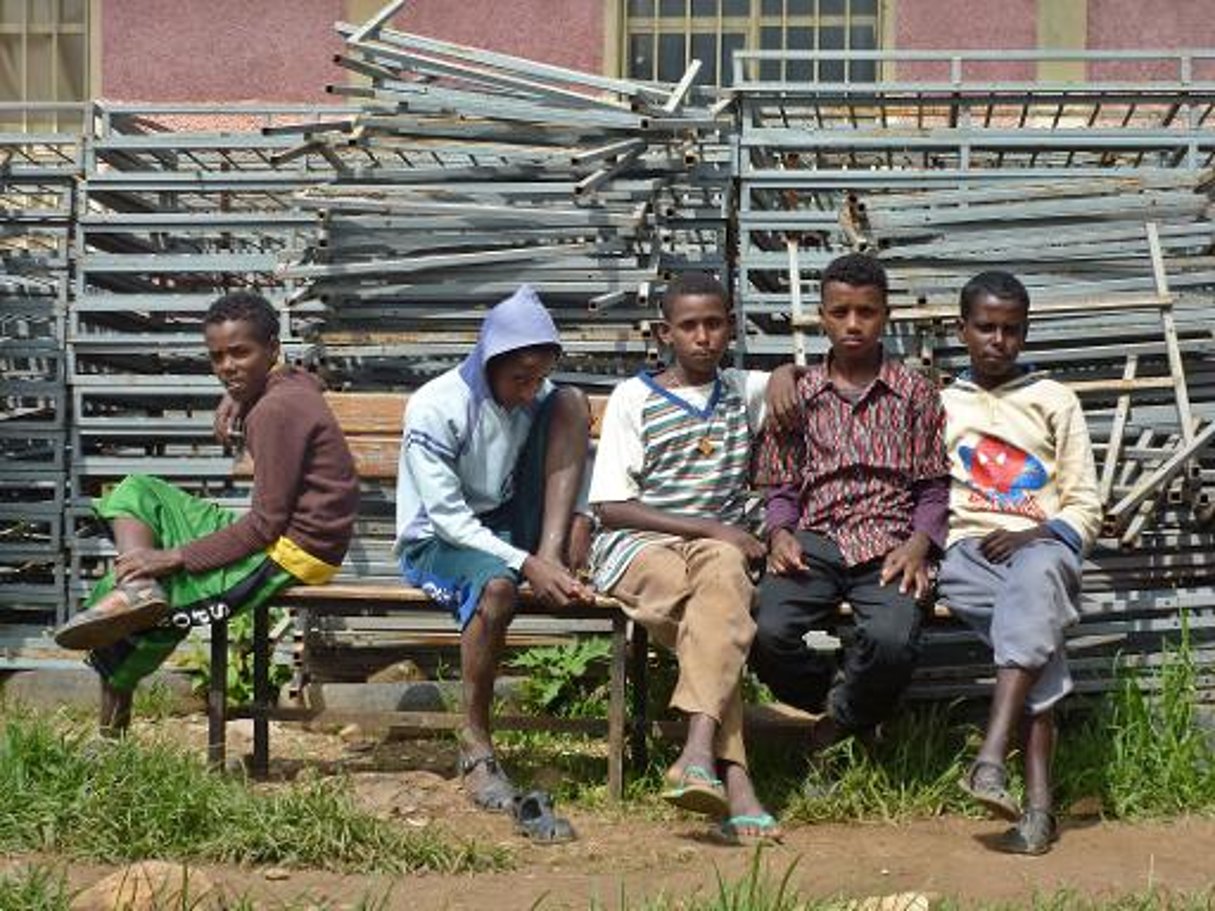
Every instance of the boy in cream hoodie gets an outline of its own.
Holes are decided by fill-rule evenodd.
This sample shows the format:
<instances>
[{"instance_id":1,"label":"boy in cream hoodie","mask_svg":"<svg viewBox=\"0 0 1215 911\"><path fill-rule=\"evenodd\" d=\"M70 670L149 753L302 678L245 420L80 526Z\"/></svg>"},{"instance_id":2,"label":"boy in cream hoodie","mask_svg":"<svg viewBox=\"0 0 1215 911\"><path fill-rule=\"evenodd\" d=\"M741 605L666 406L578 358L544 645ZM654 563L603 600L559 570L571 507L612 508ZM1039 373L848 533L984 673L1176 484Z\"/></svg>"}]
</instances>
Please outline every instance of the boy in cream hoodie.
<instances>
[{"instance_id":1,"label":"boy in cream hoodie","mask_svg":"<svg viewBox=\"0 0 1215 911\"><path fill-rule=\"evenodd\" d=\"M1028 370L1016 362L1028 332L1029 296L1021 282L1007 272L991 271L975 276L962 290L958 334L970 353L971 368L942 394L947 417L946 444L951 463L950 531L937 589L955 615L967 622L992 646L996 665L996 683L985 737L977 757L960 783L963 789L992 812L1017 823L996 844L1002 851L1044 854L1058 835L1052 809L1050 767L1055 735L1053 706L1073 689L1064 651L1063 629L1077 620L1082 554L1094 541L1103 518L1090 439L1077 397L1064 385ZM1008 792L1005 764L1015 726L1021 727L1026 789L1024 811Z\"/></svg>"}]
</instances>

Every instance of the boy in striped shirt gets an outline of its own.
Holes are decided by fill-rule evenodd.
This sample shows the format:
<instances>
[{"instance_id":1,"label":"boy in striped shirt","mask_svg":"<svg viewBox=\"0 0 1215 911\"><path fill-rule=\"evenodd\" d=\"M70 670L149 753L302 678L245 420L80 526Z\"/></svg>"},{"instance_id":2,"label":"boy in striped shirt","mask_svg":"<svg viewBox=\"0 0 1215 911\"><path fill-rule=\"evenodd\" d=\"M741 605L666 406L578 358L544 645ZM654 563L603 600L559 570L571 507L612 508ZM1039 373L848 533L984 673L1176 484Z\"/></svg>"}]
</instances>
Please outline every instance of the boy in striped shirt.
<instances>
[{"instance_id":1,"label":"boy in striped shirt","mask_svg":"<svg viewBox=\"0 0 1215 911\"><path fill-rule=\"evenodd\" d=\"M625 380L613 390L605 411L589 498L602 529L593 542L591 560L597 587L620 600L631 617L677 655L680 673L671 704L689 716L688 736L682 751L668 773L664 797L675 805L721 819L715 832L732 842L779 839L779 825L759 802L749 777L742 729L741 679L755 627L751 617L753 575L766 556L765 544L753 534L747 511L750 449L764 416L768 374L719 367L732 334L726 290L709 275L688 272L674 281L664 295L658 339L674 353L671 366Z\"/></svg>"}]
</instances>

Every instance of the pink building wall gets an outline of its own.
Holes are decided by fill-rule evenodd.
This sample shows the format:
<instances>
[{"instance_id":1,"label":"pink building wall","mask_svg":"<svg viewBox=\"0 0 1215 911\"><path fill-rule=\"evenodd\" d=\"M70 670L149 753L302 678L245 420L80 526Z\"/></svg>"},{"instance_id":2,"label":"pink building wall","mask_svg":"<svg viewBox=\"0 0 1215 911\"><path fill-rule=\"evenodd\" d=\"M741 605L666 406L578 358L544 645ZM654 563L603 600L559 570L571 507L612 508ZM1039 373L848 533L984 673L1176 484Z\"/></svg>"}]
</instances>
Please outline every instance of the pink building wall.
<instances>
[{"instance_id":1,"label":"pink building wall","mask_svg":"<svg viewBox=\"0 0 1215 911\"><path fill-rule=\"evenodd\" d=\"M348 18L348 0L102 0L99 96L112 100L159 102L229 102L244 101L326 103L339 100L323 92L326 83L347 81L347 73L330 62L342 45L332 23ZM604 71L605 9L617 0L412 0L392 22L396 28L593 72ZM1039 6L1052 0L894 0L894 21L886 31L894 36L894 49L1032 49L1036 47ZM1138 0L1087 0L1087 45L1092 49L1215 47L1215 0L1179 0L1146 4ZM1037 74L1035 64L1013 60L967 65L964 78L1033 80ZM1093 79L1166 77L1173 74L1157 63L1093 64L1088 75ZM948 80L948 65L903 63L895 70L899 79ZM1195 78L1215 79L1215 61L1196 67Z\"/></svg>"},{"instance_id":2,"label":"pink building wall","mask_svg":"<svg viewBox=\"0 0 1215 911\"><path fill-rule=\"evenodd\" d=\"M325 83L348 81L347 72L330 61L343 45L332 24L349 16L343 0L107 0L101 6L101 97L117 101L174 102L233 102L242 101L327 103L341 100L324 92ZM603 71L604 0L414 0L391 23L396 28L594 72Z\"/></svg>"},{"instance_id":3,"label":"pink building wall","mask_svg":"<svg viewBox=\"0 0 1215 911\"><path fill-rule=\"evenodd\" d=\"M324 103L336 100L324 92L325 82L345 81L345 74L330 61L342 44L331 26L345 15L343 0L107 0L102 4L100 96L109 100L163 102L213 102L258 101Z\"/></svg>"},{"instance_id":4,"label":"pink building wall","mask_svg":"<svg viewBox=\"0 0 1215 911\"><path fill-rule=\"evenodd\" d=\"M1170 0L1166 3L1140 3L1127 0L1088 0L1088 47L1093 50L1137 48L1152 49L1215 48L1215 4L1210 0ZM1174 79L1178 76L1176 67L1161 63L1142 62L1138 63L1095 63L1090 66L1090 78L1103 80L1114 79ZM1193 78L1215 80L1215 60L1209 59L1194 66Z\"/></svg>"},{"instance_id":5,"label":"pink building wall","mask_svg":"<svg viewBox=\"0 0 1215 911\"><path fill-rule=\"evenodd\" d=\"M1034 49L1037 45L1036 0L898 0L895 4L895 49L907 50ZM1033 63L1010 61L967 63L963 76L967 81L993 79L1028 81L1035 77L1036 69ZM948 65L908 62L897 65L897 78L905 80L947 81L949 77Z\"/></svg>"},{"instance_id":6,"label":"pink building wall","mask_svg":"<svg viewBox=\"0 0 1215 911\"><path fill-rule=\"evenodd\" d=\"M544 62L595 73L602 73L604 44L604 4L615 0L461 0L414 0L392 21L395 28L472 46L490 48Z\"/></svg>"}]
</instances>

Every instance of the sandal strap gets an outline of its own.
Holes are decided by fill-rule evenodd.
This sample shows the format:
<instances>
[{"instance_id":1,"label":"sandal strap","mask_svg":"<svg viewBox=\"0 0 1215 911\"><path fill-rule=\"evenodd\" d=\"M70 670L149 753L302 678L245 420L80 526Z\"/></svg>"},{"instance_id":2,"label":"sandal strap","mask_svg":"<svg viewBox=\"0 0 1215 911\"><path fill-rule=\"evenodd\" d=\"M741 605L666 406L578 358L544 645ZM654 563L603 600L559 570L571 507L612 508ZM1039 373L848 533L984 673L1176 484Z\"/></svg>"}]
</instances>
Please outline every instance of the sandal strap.
<instances>
[{"instance_id":1,"label":"sandal strap","mask_svg":"<svg viewBox=\"0 0 1215 911\"><path fill-rule=\"evenodd\" d=\"M1008 776L1007 768L1003 764L986 760L976 760L971 765L967 774L967 779L973 787L978 776L981 772L987 772L995 777L997 785L1002 789L1007 788Z\"/></svg>"},{"instance_id":2,"label":"sandal strap","mask_svg":"<svg viewBox=\"0 0 1215 911\"><path fill-rule=\"evenodd\" d=\"M483 766L489 775L499 775L502 771L494 753L487 753L476 757L461 756L459 762L461 776L467 775L473 771L479 766Z\"/></svg>"}]
</instances>

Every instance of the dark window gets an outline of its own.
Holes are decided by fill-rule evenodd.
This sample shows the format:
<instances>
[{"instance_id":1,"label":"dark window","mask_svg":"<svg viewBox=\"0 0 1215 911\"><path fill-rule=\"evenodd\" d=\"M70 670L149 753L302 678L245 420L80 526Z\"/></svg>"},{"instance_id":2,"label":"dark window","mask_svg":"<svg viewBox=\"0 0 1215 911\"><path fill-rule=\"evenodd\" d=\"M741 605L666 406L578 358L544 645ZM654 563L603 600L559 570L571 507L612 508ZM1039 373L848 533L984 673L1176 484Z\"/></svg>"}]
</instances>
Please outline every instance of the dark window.
<instances>
[{"instance_id":1,"label":"dark window","mask_svg":"<svg viewBox=\"0 0 1215 911\"><path fill-rule=\"evenodd\" d=\"M879 8L877 0L625 0L622 44L626 51L625 74L631 78L672 82L680 78L692 58L702 62L697 82L706 85L728 86L733 81L732 52L737 49L805 52L875 50L879 45ZM761 61L757 75L764 80L809 81L873 81L878 70L873 61L820 61L817 71L813 60Z\"/></svg>"}]
</instances>

